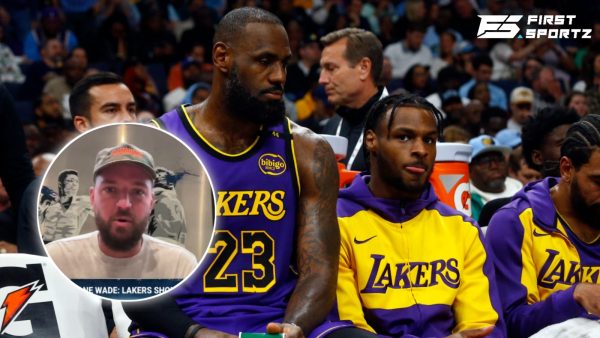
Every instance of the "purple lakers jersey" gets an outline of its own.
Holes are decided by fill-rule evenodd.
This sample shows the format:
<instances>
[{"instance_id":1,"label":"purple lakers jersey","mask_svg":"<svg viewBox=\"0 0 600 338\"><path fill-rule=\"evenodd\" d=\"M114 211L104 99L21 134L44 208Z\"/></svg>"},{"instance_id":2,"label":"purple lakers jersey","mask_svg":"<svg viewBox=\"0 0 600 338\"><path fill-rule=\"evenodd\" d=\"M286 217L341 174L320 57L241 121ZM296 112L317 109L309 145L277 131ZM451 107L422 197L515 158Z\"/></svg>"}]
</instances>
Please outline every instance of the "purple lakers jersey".
<instances>
[{"instance_id":1,"label":"purple lakers jersey","mask_svg":"<svg viewBox=\"0 0 600 338\"><path fill-rule=\"evenodd\" d=\"M210 144L194 126L185 108L181 107L164 115L154 123L175 135L193 149L203 163L212 181L216 205L216 218L215 233L206 255L200 266L188 280L173 293L182 310L203 326L237 335L238 332L264 332L266 324L271 321L282 322L287 302L295 286L297 278L292 267L295 263L295 227L299 185L290 124L288 119L277 125L263 129L249 148L237 154L224 153Z\"/></svg>"}]
</instances>

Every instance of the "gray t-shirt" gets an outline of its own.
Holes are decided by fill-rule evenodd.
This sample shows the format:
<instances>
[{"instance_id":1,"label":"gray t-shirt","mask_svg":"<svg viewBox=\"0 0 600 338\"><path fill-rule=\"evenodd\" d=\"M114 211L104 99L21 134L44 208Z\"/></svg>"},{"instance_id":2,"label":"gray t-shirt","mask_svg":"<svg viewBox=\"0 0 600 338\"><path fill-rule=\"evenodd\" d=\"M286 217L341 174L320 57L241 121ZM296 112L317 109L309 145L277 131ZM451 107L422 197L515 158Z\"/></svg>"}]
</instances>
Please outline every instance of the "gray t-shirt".
<instances>
[{"instance_id":1,"label":"gray t-shirt","mask_svg":"<svg viewBox=\"0 0 600 338\"><path fill-rule=\"evenodd\" d=\"M65 275L72 279L115 279L122 278L139 279L143 278L152 279L184 279L195 267L197 262L195 256L185 248L153 238L147 235L143 235L143 243L140 252L133 257L125 258L115 258L107 256L100 250L98 242L99 231L95 231L90 233L56 241L49 243L46 247L49 255Z\"/></svg>"}]
</instances>

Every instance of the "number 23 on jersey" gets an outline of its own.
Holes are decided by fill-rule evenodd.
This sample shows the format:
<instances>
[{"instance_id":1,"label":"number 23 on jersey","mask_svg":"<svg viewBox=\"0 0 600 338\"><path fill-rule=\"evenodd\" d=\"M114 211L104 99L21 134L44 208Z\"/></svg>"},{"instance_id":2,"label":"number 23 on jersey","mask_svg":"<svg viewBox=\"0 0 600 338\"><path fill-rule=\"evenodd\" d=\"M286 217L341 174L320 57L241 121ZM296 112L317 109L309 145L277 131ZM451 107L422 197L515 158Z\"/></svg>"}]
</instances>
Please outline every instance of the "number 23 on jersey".
<instances>
[{"instance_id":1,"label":"number 23 on jersey","mask_svg":"<svg viewBox=\"0 0 600 338\"><path fill-rule=\"evenodd\" d=\"M266 292L275 284L274 245L274 240L268 233L262 230L256 231L241 231L241 242L228 230L217 230L214 235L214 244L208 249L207 258L213 257L212 262L203 275L205 292L237 292L260 293ZM238 268L238 271L227 271L237 255L251 255L251 269ZM238 282L241 277L241 290Z\"/></svg>"}]
</instances>

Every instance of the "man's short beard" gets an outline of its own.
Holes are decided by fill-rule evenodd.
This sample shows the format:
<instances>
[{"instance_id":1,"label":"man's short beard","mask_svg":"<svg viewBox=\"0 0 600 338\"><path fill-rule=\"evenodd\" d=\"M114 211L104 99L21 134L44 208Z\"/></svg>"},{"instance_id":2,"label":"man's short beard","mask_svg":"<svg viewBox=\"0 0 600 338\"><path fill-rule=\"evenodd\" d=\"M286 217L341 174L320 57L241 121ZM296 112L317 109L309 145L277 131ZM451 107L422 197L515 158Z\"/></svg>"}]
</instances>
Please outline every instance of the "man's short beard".
<instances>
[{"instance_id":1,"label":"man's short beard","mask_svg":"<svg viewBox=\"0 0 600 338\"><path fill-rule=\"evenodd\" d=\"M127 251L135 247L136 244L140 241L148 223L149 223L149 217L144 218L141 222L133 223L132 226L132 230L130 236L126 238L116 238L112 236L111 231L110 221L106 221L97 215L95 218L96 223L102 242L109 248L115 251Z\"/></svg>"},{"instance_id":2,"label":"man's short beard","mask_svg":"<svg viewBox=\"0 0 600 338\"><path fill-rule=\"evenodd\" d=\"M260 101L257 97L253 97L247 89L242 84L239 79L237 68L233 67L231 77L226 81L225 101L229 111L239 118L246 121L260 124L273 125L282 121L285 115L285 105L283 100L277 101ZM283 91L283 87L278 88L274 87L261 91L261 93L276 90Z\"/></svg>"},{"instance_id":3,"label":"man's short beard","mask_svg":"<svg viewBox=\"0 0 600 338\"><path fill-rule=\"evenodd\" d=\"M581 219L591 227L595 229L600 230L600 205L598 204L588 205L585 201L583 197L578 183L576 179L573 179L570 186L571 194L571 203L575 213L577 217Z\"/></svg>"}]
</instances>

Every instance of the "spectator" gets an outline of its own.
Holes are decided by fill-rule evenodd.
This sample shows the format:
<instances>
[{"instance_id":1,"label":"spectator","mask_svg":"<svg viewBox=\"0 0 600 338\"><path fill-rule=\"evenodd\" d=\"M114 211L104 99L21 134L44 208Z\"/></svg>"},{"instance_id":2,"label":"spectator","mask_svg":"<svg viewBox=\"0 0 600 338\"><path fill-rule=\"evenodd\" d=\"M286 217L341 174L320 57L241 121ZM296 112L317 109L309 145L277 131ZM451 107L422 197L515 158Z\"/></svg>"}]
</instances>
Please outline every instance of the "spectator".
<instances>
[{"instance_id":1,"label":"spectator","mask_svg":"<svg viewBox=\"0 0 600 338\"><path fill-rule=\"evenodd\" d=\"M497 140L490 136L484 134L470 140L469 143L473 148L469 168L471 188L472 206L472 217L477 220L483 206L490 201L495 199L512 196L523 187L519 181L508 176L507 158L510 153L510 148L498 144Z\"/></svg>"},{"instance_id":2,"label":"spectator","mask_svg":"<svg viewBox=\"0 0 600 338\"><path fill-rule=\"evenodd\" d=\"M348 5L344 6L340 4L341 6L332 7L328 16L327 21L325 24L325 28L327 32L331 32L345 28L359 28L364 30L371 31L371 27L368 20L361 15L362 0L351 0L347 2Z\"/></svg>"},{"instance_id":3,"label":"spectator","mask_svg":"<svg viewBox=\"0 0 600 338\"><path fill-rule=\"evenodd\" d=\"M44 136L39 129L36 124L26 124L22 126L24 135L27 152L30 159L37 155L45 151L47 143L45 140Z\"/></svg>"},{"instance_id":4,"label":"spectator","mask_svg":"<svg viewBox=\"0 0 600 338\"><path fill-rule=\"evenodd\" d=\"M207 99L210 94L211 90L211 86L209 84L202 82L198 82L190 87L187 91L185 96L181 102L181 104L197 104L203 102Z\"/></svg>"},{"instance_id":5,"label":"spectator","mask_svg":"<svg viewBox=\"0 0 600 338\"><path fill-rule=\"evenodd\" d=\"M442 109L442 105L443 97L448 90L451 90L452 95L457 95L461 98L463 105L468 104L470 100L467 98L463 98L458 94L458 90L460 86L463 81L468 75L455 66L448 66L439 71L437 82L437 89L436 93L433 93L425 98L434 105L438 109Z\"/></svg>"},{"instance_id":6,"label":"spectator","mask_svg":"<svg viewBox=\"0 0 600 338\"><path fill-rule=\"evenodd\" d=\"M318 81L319 75L319 62L321 55L321 51L316 33L309 33L300 45L299 52L299 60L298 60L287 67L287 80L285 86L286 95L290 100L295 101L300 99L305 96L306 93L311 90Z\"/></svg>"},{"instance_id":7,"label":"spectator","mask_svg":"<svg viewBox=\"0 0 600 338\"><path fill-rule=\"evenodd\" d=\"M411 23L406 27L405 39L401 41L388 45L383 54L390 59L392 66L392 75L394 79L399 80L404 78L406 73L410 67L416 64L431 66L432 60L432 54L429 48L423 44L423 40L425 29L425 24L419 22Z\"/></svg>"},{"instance_id":8,"label":"spectator","mask_svg":"<svg viewBox=\"0 0 600 338\"><path fill-rule=\"evenodd\" d=\"M63 45L58 39L47 39L41 49L41 60L35 62L28 67L25 83L21 87L19 93L18 98L24 100L28 100L39 97L42 92L44 85L51 79L62 73L63 61L65 55Z\"/></svg>"},{"instance_id":9,"label":"spectator","mask_svg":"<svg viewBox=\"0 0 600 338\"><path fill-rule=\"evenodd\" d=\"M62 129L68 127L62 113L62 106L56 98L49 94L42 94L41 98L36 101L34 111L36 118L36 124L45 135L47 131L55 128Z\"/></svg>"},{"instance_id":10,"label":"spectator","mask_svg":"<svg viewBox=\"0 0 600 338\"><path fill-rule=\"evenodd\" d=\"M533 40L514 38L512 40L502 41L494 45L489 54L494 63L493 71L491 79L495 81L502 80L517 80L518 76L516 70L521 69L526 58L534 52L545 40L541 39Z\"/></svg>"},{"instance_id":11,"label":"spectator","mask_svg":"<svg viewBox=\"0 0 600 338\"><path fill-rule=\"evenodd\" d=\"M501 15L506 14L507 10L507 4L506 0L486 0L484 8L482 8L479 12L480 14L485 15Z\"/></svg>"},{"instance_id":12,"label":"spectator","mask_svg":"<svg viewBox=\"0 0 600 338\"><path fill-rule=\"evenodd\" d=\"M441 42L441 34L444 32L450 32L455 38L456 45L464 41L463 36L458 32L450 27L453 14L449 6L443 6L438 3L432 3L431 1L428 10L428 16L426 21L429 25L426 31L424 39L424 44L430 48L435 56L440 56Z\"/></svg>"},{"instance_id":13,"label":"spectator","mask_svg":"<svg viewBox=\"0 0 600 338\"><path fill-rule=\"evenodd\" d=\"M173 109L180 104L185 96L187 91L193 84L198 82L201 80L202 70L202 64L197 62L194 60L190 60L182 63L182 67L183 87L176 88L165 95L163 99L163 105L165 112Z\"/></svg>"},{"instance_id":14,"label":"spectator","mask_svg":"<svg viewBox=\"0 0 600 338\"><path fill-rule=\"evenodd\" d=\"M378 35L378 37L382 43L382 46L385 48L390 44L397 40L394 34L394 28L393 15L389 14L391 15L386 15L380 16L378 24L380 28L380 32Z\"/></svg>"},{"instance_id":15,"label":"spectator","mask_svg":"<svg viewBox=\"0 0 600 338\"><path fill-rule=\"evenodd\" d=\"M550 67L554 70L555 76L564 86L569 86L571 83L571 78L569 73L576 71L575 64L570 54L553 39L541 39L541 43L538 45L533 54L541 59L546 66ZM560 14L557 11L550 10L545 14L554 15Z\"/></svg>"},{"instance_id":16,"label":"spectator","mask_svg":"<svg viewBox=\"0 0 600 338\"><path fill-rule=\"evenodd\" d=\"M528 56L522 66L521 70L518 75L518 78L521 85L530 88L532 87L533 79L533 74L537 69L541 69L544 65L543 61L538 58L532 56Z\"/></svg>"},{"instance_id":17,"label":"spectator","mask_svg":"<svg viewBox=\"0 0 600 338\"><path fill-rule=\"evenodd\" d=\"M590 112L596 112L600 111L600 51L590 55L586 60L585 67L582 71L585 79L585 84L584 88L586 94L588 98L588 104ZM577 86L574 87L577 89Z\"/></svg>"},{"instance_id":18,"label":"spectator","mask_svg":"<svg viewBox=\"0 0 600 338\"><path fill-rule=\"evenodd\" d=\"M388 23L393 24L391 19L394 14L394 5L392 0L368 0L363 3L361 15L365 17L368 21L372 29L373 33L377 35L381 40L381 35L382 31L380 23L382 18L389 18ZM393 25L389 26L393 29Z\"/></svg>"},{"instance_id":19,"label":"spectator","mask_svg":"<svg viewBox=\"0 0 600 338\"><path fill-rule=\"evenodd\" d=\"M459 92L462 97L468 97L469 90L477 83L480 82L486 83L490 94L490 106L497 107L507 110L507 100L505 92L499 87L490 83L493 66L493 61L488 55L479 55L473 59L473 63L474 75L472 79L461 86Z\"/></svg>"},{"instance_id":20,"label":"spectator","mask_svg":"<svg viewBox=\"0 0 600 338\"><path fill-rule=\"evenodd\" d=\"M474 100L465 105L464 112L464 116L461 120L461 126L467 130L473 135L479 135L481 132L483 124L484 110L485 109L482 103L477 100Z\"/></svg>"},{"instance_id":21,"label":"spectator","mask_svg":"<svg viewBox=\"0 0 600 338\"><path fill-rule=\"evenodd\" d=\"M77 37L79 41L83 41L87 39L92 39L92 33L95 25L91 24L95 21L94 12L94 7L97 1L91 0L60 0L61 7L64 11L66 19L65 21L68 29L71 29Z\"/></svg>"},{"instance_id":22,"label":"spectator","mask_svg":"<svg viewBox=\"0 0 600 338\"><path fill-rule=\"evenodd\" d=\"M169 71L167 83L168 90L171 91L184 86L182 72L182 66L184 62L196 61L201 64L205 67L209 65L208 63L205 63L205 49L201 44L197 44L191 48L189 53L187 53L185 58L181 61L172 66Z\"/></svg>"},{"instance_id":23,"label":"spectator","mask_svg":"<svg viewBox=\"0 0 600 338\"><path fill-rule=\"evenodd\" d=\"M42 92L51 96L59 102L62 108L60 112L63 112L63 117L70 118L70 114L68 110L68 99L71 91L74 85L83 78L87 70L87 66L81 58L71 56L65 63L63 69L63 75L57 76L48 81L43 88Z\"/></svg>"},{"instance_id":24,"label":"spectator","mask_svg":"<svg viewBox=\"0 0 600 338\"><path fill-rule=\"evenodd\" d=\"M166 19L161 11L156 6L152 6L143 11L140 26L139 43L141 52L139 55L141 61L145 63L159 63L169 68L176 60L176 51L177 43L175 35L166 27Z\"/></svg>"},{"instance_id":25,"label":"spectator","mask_svg":"<svg viewBox=\"0 0 600 338\"><path fill-rule=\"evenodd\" d=\"M591 39L586 41L584 46L578 49L574 57L574 61L578 69L585 70L585 60L589 58L590 53L594 53L597 52L598 45L600 42L600 20L595 19L592 25L592 30ZM585 91L585 88L581 89Z\"/></svg>"},{"instance_id":26,"label":"spectator","mask_svg":"<svg viewBox=\"0 0 600 338\"><path fill-rule=\"evenodd\" d=\"M429 95L433 91L432 86L432 81L429 72L429 67L420 64L416 64L408 69L404 81L404 87L407 91L416 95L424 97Z\"/></svg>"},{"instance_id":27,"label":"spectator","mask_svg":"<svg viewBox=\"0 0 600 338\"><path fill-rule=\"evenodd\" d=\"M483 133L491 136L495 136L498 132L506 128L507 128L508 115L506 111L499 108L489 108L484 110L482 116L482 125Z\"/></svg>"},{"instance_id":28,"label":"spectator","mask_svg":"<svg viewBox=\"0 0 600 338\"><path fill-rule=\"evenodd\" d=\"M479 27L480 19L477 15L478 14L473 2L469 0L451 0L452 9L453 13L450 27L458 32L466 39L470 40L475 38Z\"/></svg>"},{"instance_id":29,"label":"spectator","mask_svg":"<svg viewBox=\"0 0 600 338\"><path fill-rule=\"evenodd\" d=\"M457 125L450 125L443 129L442 137L445 142L452 142L463 143L467 144L468 142L473 136L469 131Z\"/></svg>"},{"instance_id":30,"label":"spectator","mask_svg":"<svg viewBox=\"0 0 600 338\"><path fill-rule=\"evenodd\" d=\"M23 6L24 4L26 7L28 2L23 1L8 3L5 0L0 7L0 43L4 44L13 54L22 55L22 44L25 34L31 29L30 24L31 20L22 20L26 22L14 22L25 18L20 14L27 14L24 16L29 16L29 13L23 13L29 10L27 7L25 11L13 7Z\"/></svg>"},{"instance_id":31,"label":"spectator","mask_svg":"<svg viewBox=\"0 0 600 338\"><path fill-rule=\"evenodd\" d=\"M388 57L383 56L382 72L377 85L385 87L389 86L392 81L392 66L390 61Z\"/></svg>"},{"instance_id":32,"label":"spectator","mask_svg":"<svg viewBox=\"0 0 600 338\"><path fill-rule=\"evenodd\" d=\"M517 87L511 92L510 99L510 118L507 123L507 128L512 129L520 133L525 122L533 115L532 106L534 99L534 93L530 88L524 87Z\"/></svg>"},{"instance_id":33,"label":"spectator","mask_svg":"<svg viewBox=\"0 0 600 338\"><path fill-rule=\"evenodd\" d=\"M584 117L589 113L588 100L587 96L584 92L574 91L570 93L565 97L565 102L564 106L571 109L575 110L580 117Z\"/></svg>"},{"instance_id":34,"label":"spectator","mask_svg":"<svg viewBox=\"0 0 600 338\"><path fill-rule=\"evenodd\" d=\"M578 115L573 111L558 107L547 108L540 111L524 125L522 135L523 155L529 167L536 170L540 171L543 177L554 176L556 177L560 175L558 166L560 158L560 148L564 141L566 133L570 125L580 120Z\"/></svg>"},{"instance_id":35,"label":"spectator","mask_svg":"<svg viewBox=\"0 0 600 338\"><path fill-rule=\"evenodd\" d=\"M545 66L535 70L532 75L533 79L532 84L532 88L534 92L533 111L537 112L545 108L555 106L559 104L564 96L559 81L555 78L553 69Z\"/></svg>"},{"instance_id":36,"label":"spectator","mask_svg":"<svg viewBox=\"0 0 600 338\"><path fill-rule=\"evenodd\" d=\"M394 28L394 34L396 38L400 38L406 36L406 33L409 26L419 23L425 23L427 18L427 9L426 4L424 0L407 0L404 4L404 14L395 21Z\"/></svg>"},{"instance_id":37,"label":"spectator","mask_svg":"<svg viewBox=\"0 0 600 338\"><path fill-rule=\"evenodd\" d=\"M500 145L508 147L514 150L515 149L520 147L522 143L521 135L520 131L513 130L513 129L506 128L497 132L494 136Z\"/></svg>"},{"instance_id":38,"label":"spectator","mask_svg":"<svg viewBox=\"0 0 600 338\"><path fill-rule=\"evenodd\" d=\"M328 101L337 106L336 111L337 115L329 120L323 131L326 134L332 134L346 137L348 141L347 156L344 163L348 169L361 171L365 169L364 155L361 149L363 145L363 129L365 120L369 110L377 100L387 95L387 89L377 86L382 67L383 58L381 44L373 33L361 29L349 28L329 33L320 39L324 46L320 62L322 68L319 83L325 87Z\"/></svg>"},{"instance_id":39,"label":"spectator","mask_svg":"<svg viewBox=\"0 0 600 338\"><path fill-rule=\"evenodd\" d=\"M91 50L90 55L92 58L92 62L105 62L109 68L118 71L122 68L123 63L127 60L138 57L140 49L139 42L135 32L129 25L125 16L120 12L116 11L112 15L102 22L97 34L96 41L90 48Z\"/></svg>"},{"instance_id":40,"label":"spectator","mask_svg":"<svg viewBox=\"0 0 600 338\"><path fill-rule=\"evenodd\" d=\"M469 89L468 96L469 100L473 101L477 101L481 103L485 109L490 108L491 96L488 86L485 82L478 82Z\"/></svg>"},{"instance_id":41,"label":"spectator","mask_svg":"<svg viewBox=\"0 0 600 338\"><path fill-rule=\"evenodd\" d=\"M47 169L51 163L54 159L56 155L53 153L45 152L47 153L41 153L32 158L32 164L34 172L36 177L40 177L44 175Z\"/></svg>"},{"instance_id":42,"label":"spectator","mask_svg":"<svg viewBox=\"0 0 600 338\"><path fill-rule=\"evenodd\" d=\"M450 89L441 94L441 109L446 115L445 121L446 125L465 125L466 123L465 107L460 96L459 95L457 90Z\"/></svg>"},{"instance_id":43,"label":"spectator","mask_svg":"<svg viewBox=\"0 0 600 338\"><path fill-rule=\"evenodd\" d=\"M454 54L456 43L456 36L450 31L442 31L439 35L439 55L435 57L432 61L431 70L431 74L434 79L436 79L440 70L446 67L455 63L455 58Z\"/></svg>"},{"instance_id":44,"label":"spectator","mask_svg":"<svg viewBox=\"0 0 600 338\"><path fill-rule=\"evenodd\" d=\"M158 90L156 85L149 73L145 65L138 61L131 61L125 68L123 77L123 81L134 96L138 110L146 110L152 112L155 116L159 116L162 111L162 106Z\"/></svg>"},{"instance_id":45,"label":"spectator","mask_svg":"<svg viewBox=\"0 0 600 338\"><path fill-rule=\"evenodd\" d=\"M25 39L24 45L25 55L30 61L34 62L42 60L44 57L40 51L44 46L48 40L56 39L63 45L67 52L71 52L78 44L76 36L70 31L65 29L63 15L59 9L55 7L45 7L40 14L40 22L39 27L30 31Z\"/></svg>"},{"instance_id":46,"label":"spectator","mask_svg":"<svg viewBox=\"0 0 600 338\"><path fill-rule=\"evenodd\" d=\"M179 44L179 49L187 55L191 50L193 46L202 45L205 51L204 60L211 60L212 40L215 32L214 28L216 21L217 14L214 10L206 6L199 6L190 13L194 23L193 27L183 32Z\"/></svg>"},{"instance_id":47,"label":"spectator","mask_svg":"<svg viewBox=\"0 0 600 338\"><path fill-rule=\"evenodd\" d=\"M526 162L523 156L521 147L517 147L511 151L508 162L509 170L509 176L521 182L524 186L529 183L536 181L542 178L542 176L540 172L536 170L529 167Z\"/></svg>"}]
</instances>

